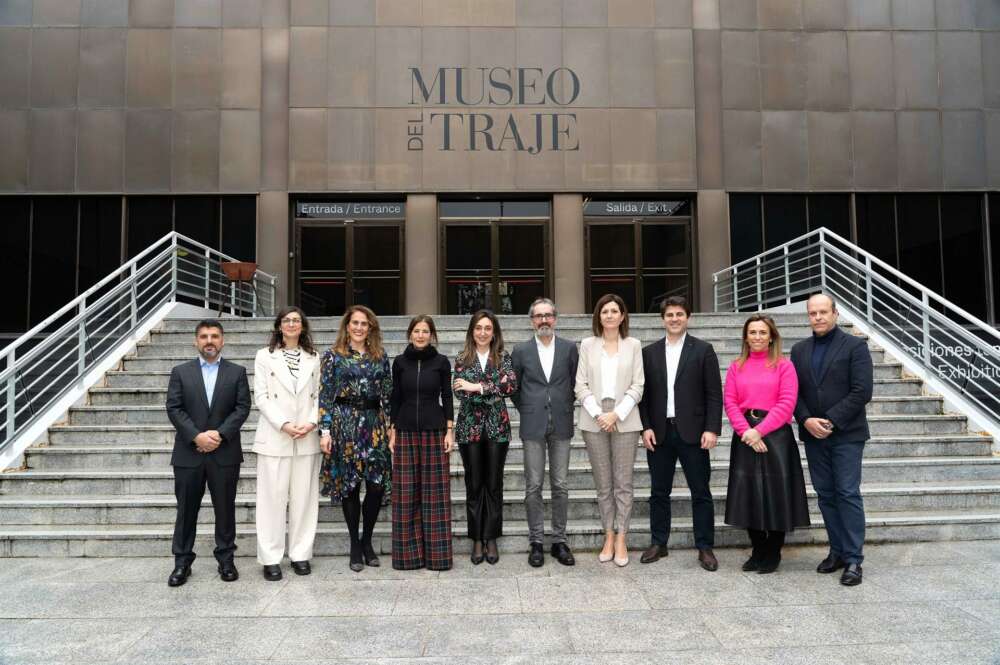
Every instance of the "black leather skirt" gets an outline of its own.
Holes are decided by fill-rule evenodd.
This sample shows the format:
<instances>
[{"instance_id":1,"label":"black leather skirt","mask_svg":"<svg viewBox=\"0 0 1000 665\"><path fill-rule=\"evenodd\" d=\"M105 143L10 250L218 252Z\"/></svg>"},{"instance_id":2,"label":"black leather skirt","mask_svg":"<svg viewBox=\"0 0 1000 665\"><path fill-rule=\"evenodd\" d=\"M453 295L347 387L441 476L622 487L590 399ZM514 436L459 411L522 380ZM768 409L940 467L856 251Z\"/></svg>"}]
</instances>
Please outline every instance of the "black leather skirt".
<instances>
[{"instance_id":1,"label":"black leather skirt","mask_svg":"<svg viewBox=\"0 0 1000 665\"><path fill-rule=\"evenodd\" d=\"M786 424L763 438L768 452L759 454L741 441L739 436L734 433L731 448L725 518L727 524L748 529L786 531L810 525L804 478L798 449L791 426ZM748 410L744 415L751 426L757 426L768 412Z\"/></svg>"}]
</instances>

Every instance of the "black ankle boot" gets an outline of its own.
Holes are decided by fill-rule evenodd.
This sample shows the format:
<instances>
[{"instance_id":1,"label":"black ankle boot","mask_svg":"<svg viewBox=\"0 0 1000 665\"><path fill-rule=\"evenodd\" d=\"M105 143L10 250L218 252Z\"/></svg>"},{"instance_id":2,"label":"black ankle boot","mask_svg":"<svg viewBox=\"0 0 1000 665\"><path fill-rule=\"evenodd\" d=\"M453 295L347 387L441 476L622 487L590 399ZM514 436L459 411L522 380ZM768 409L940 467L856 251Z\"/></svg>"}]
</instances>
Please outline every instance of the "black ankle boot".
<instances>
[{"instance_id":1,"label":"black ankle boot","mask_svg":"<svg viewBox=\"0 0 1000 665\"><path fill-rule=\"evenodd\" d=\"M751 572L758 571L763 557L763 544L765 539L764 532L752 529L748 529L748 534L752 545L752 549L750 557L742 566L743 572Z\"/></svg>"},{"instance_id":2,"label":"black ankle boot","mask_svg":"<svg viewBox=\"0 0 1000 665\"><path fill-rule=\"evenodd\" d=\"M764 545L764 554L757 570L758 574L769 574L775 572L778 568L781 561L781 551L784 541L784 532L770 531Z\"/></svg>"}]
</instances>

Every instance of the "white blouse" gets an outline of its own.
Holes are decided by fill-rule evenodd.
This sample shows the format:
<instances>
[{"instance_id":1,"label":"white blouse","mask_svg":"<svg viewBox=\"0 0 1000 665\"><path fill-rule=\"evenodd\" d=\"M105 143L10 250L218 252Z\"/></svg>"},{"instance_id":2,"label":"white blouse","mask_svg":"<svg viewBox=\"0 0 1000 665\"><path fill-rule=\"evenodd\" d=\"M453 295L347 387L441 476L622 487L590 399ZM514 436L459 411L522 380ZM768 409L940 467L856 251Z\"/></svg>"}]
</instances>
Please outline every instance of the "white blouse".
<instances>
[{"instance_id":1,"label":"white blouse","mask_svg":"<svg viewBox=\"0 0 1000 665\"><path fill-rule=\"evenodd\" d=\"M618 369L620 352L612 357L607 354L602 345L601 354L601 386L598 386L600 399L615 399ZM620 421L624 421L636 404L633 398L626 394L620 403L615 406L614 410ZM583 406L592 417L596 418L604 412L595 397L592 393L583 401Z\"/></svg>"}]
</instances>

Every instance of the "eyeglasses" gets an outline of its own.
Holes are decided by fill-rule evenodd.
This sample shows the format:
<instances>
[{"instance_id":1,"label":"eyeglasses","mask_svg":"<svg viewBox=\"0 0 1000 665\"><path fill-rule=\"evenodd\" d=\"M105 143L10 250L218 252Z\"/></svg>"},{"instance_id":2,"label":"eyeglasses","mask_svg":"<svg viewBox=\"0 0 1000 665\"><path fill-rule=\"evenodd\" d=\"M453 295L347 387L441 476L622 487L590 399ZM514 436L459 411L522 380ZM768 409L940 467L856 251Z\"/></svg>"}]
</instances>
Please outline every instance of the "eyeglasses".
<instances>
[{"instance_id":1,"label":"eyeglasses","mask_svg":"<svg viewBox=\"0 0 1000 665\"><path fill-rule=\"evenodd\" d=\"M286 318L288 317L280 319L282 324L291 325L302 325L302 319L298 318Z\"/></svg>"},{"instance_id":2,"label":"eyeglasses","mask_svg":"<svg viewBox=\"0 0 1000 665\"><path fill-rule=\"evenodd\" d=\"M534 320L555 320L557 316L553 313L537 313L539 314L534 314L530 317Z\"/></svg>"}]
</instances>

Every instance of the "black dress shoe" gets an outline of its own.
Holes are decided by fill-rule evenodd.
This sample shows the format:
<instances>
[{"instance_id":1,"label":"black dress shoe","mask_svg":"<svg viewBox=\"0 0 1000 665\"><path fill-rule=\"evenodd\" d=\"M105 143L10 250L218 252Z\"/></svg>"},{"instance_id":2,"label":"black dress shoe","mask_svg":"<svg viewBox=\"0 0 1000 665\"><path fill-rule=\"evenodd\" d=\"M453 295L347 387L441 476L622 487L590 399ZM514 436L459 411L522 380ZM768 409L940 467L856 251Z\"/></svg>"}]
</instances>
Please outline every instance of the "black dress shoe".
<instances>
[{"instance_id":1,"label":"black dress shoe","mask_svg":"<svg viewBox=\"0 0 1000 665\"><path fill-rule=\"evenodd\" d=\"M660 545L655 543L644 551L640 558L640 562L644 564L656 562L661 558L664 558L668 556L668 550L667 545Z\"/></svg>"},{"instance_id":2,"label":"black dress shoe","mask_svg":"<svg viewBox=\"0 0 1000 665\"><path fill-rule=\"evenodd\" d=\"M302 561L300 562L292 561L291 566L294 572L298 575L302 576L309 575L311 571L310 561Z\"/></svg>"},{"instance_id":3,"label":"black dress shoe","mask_svg":"<svg viewBox=\"0 0 1000 665\"><path fill-rule=\"evenodd\" d=\"M189 564L184 566L177 566L172 572L168 578L168 586L173 587L177 587L186 583L187 579L191 574L191 568Z\"/></svg>"},{"instance_id":4,"label":"black dress shoe","mask_svg":"<svg viewBox=\"0 0 1000 665\"><path fill-rule=\"evenodd\" d=\"M840 579L840 583L845 586L855 586L862 583L862 568L860 564L854 563L850 563L846 565Z\"/></svg>"},{"instance_id":5,"label":"black dress shoe","mask_svg":"<svg viewBox=\"0 0 1000 665\"><path fill-rule=\"evenodd\" d=\"M551 547L551 555L558 560L560 564L567 566L571 566L575 565L575 559L568 545L564 542L553 543Z\"/></svg>"},{"instance_id":6,"label":"black dress shoe","mask_svg":"<svg viewBox=\"0 0 1000 665\"><path fill-rule=\"evenodd\" d=\"M830 555L822 561L816 568L817 573L828 574L845 567L846 563L838 556Z\"/></svg>"},{"instance_id":7,"label":"black dress shoe","mask_svg":"<svg viewBox=\"0 0 1000 665\"><path fill-rule=\"evenodd\" d=\"M491 565L495 565L500 559L496 541L494 538L487 541L485 560Z\"/></svg>"},{"instance_id":8,"label":"black dress shoe","mask_svg":"<svg viewBox=\"0 0 1000 665\"><path fill-rule=\"evenodd\" d=\"M533 542L530 545L530 549L528 559L529 565L536 568L544 565L544 555L543 546L541 543Z\"/></svg>"},{"instance_id":9,"label":"black dress shoe","mask_svg":"<svg viewBox=\"0 0 1000 665\"><path fill-rule=\"evenodd\" d=\"M752 554L750 558L749 558L743 563L741 567L744 572L754 572L759 569L760 561L759 557L755 554Z\"/></svg>"},{"instance_id":10,"label":"black dress shoe","mask_svg":"<svg viewBox=\"0 0 1000 665\"><path fill-rule=\"evenodd\" d=\"M707 548L699 550L698 559L699 563L703 569L712 572L716 571L718 568L718 561L711 548Z\"/></svg>"},{"instance_id":11,"label":"black dress shoe","mask_svg":"<svg viewBox=\"0 0 1000 665\"><path fill-rule=\"evenodd\" d=\"M228 582L237 581L239 574L234 562L230 560L231 561L225 561L219 564L218 569L222 581Z\"/></svg>"},{"instance_id":12,"label":"black dress shoe","mask_svg":"<svg viewBox=\"0 0 1000 665\"><path fill-rule=\"evenodd\" d=\"M263 577L269 581L279 581L283 577L280 565L274 564L276 565L263 565Z\"/></svg>"}]
</instances>

